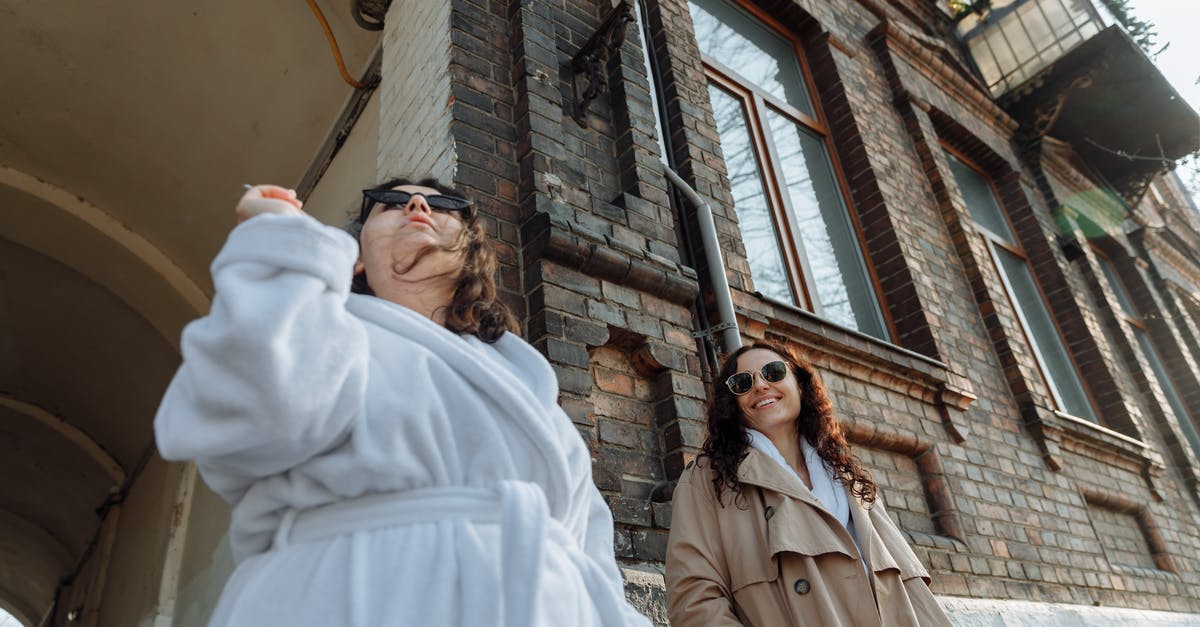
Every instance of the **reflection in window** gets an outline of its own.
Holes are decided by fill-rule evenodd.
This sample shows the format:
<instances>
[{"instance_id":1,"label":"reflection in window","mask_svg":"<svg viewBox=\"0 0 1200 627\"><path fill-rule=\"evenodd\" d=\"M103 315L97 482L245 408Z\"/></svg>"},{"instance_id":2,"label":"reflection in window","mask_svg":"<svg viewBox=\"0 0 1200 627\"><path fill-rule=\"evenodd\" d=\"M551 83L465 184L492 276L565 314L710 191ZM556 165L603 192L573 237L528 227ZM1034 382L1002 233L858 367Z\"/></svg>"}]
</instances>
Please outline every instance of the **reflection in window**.
<instances>
[{"instance_id":1,"label":"reflection in window","mask_svg":"<svg viewBox=\"0 0 1200 627\"><path fill-rule=\"evenodd\" d=\"M742 107L739 101L722 90L709 84L709 93L726 162L731 189L748 260L756 289L764 295L784 301L792 301L793 297L788 280L759 166Z\"/></svg>"},{"instance_id":2,"label":"reflection in window","mask_svg":"<svg viewBox=\"0 0 1200 627\"><path fill-rule=\"evenodd\" d=\"M827 132L807 89L804 71L794 40L760 21L728 0L692 0L689 4L710 82L708 88L755 288L763 295L810 309L831 322L887 340L888 333L872 279L829 152Z\"/></svg>"},{"instance_id":3,"label":"reflection in window","mask_svg":"<svg viewBox=\"0 0 1200 627\"><path fill-rule=\"evenodd\" d=\"M1182 432L1192 448L1195 455L1200 459L1200 435L1195 427L1178 391L1145 330L1134 325L1134 334L1144 357L1151 368L1169 405L1175 414Z\"/></svg>"},{"instance_id":4,"label":"reflection in window","mask_svg":"<svg viewBox=\"0 0 1200 627\"><path fill-rule=\"evenodd\" d=\"M689 4L698 43L703 54L730 69L765 92L799 109L810 116L814 114L792 42L770 29L741 9L724 0L692 0Z\"/></svg>"},{"instance_id":5,"label":"reflection in window","mask_svg":"<svg viewBox=\"0 0 1200 627\"><path fill-rule=\"evenodd\" d=\"M1015 238L1009 227L1004 213L996 199L989 182L950 153L945 153L958 186L973 220L996 235L1008 242L1015 242Z\"/></svg>"},{"instance_id":6,"label":"reflection in window","mask_svg":"<svg viewBox=\"0 0 1200 627\"><path fill-rule=\"evenodd\" d=\"M841 197L834 174L820 138L799 124L788 119L775 110L768 108L767 117L780 161L785 184L791 202L793 230L801 237L824 317L838 323L882 338L885 334L883 322L871 296L873 288L865 267L854 230Z\"/></svg>"}]
</instances>

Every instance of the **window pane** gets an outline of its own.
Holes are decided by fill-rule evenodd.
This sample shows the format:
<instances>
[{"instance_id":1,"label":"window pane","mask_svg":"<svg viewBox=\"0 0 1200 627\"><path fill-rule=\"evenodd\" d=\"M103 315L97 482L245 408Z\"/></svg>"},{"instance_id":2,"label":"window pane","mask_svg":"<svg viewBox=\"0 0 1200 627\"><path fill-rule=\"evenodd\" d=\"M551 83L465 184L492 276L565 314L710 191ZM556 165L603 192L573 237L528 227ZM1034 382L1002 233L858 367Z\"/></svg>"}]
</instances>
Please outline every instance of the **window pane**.
<instances>
[{"instance_id":1,"label":"window pane","mask_svg":"<svg viewBox=\"0 0 1200 627\"><path fill-rule=\"evenodd\" d=\"M814 287L823 311L823 316L834 322L887 340L884 324L857 240L822 140L802 126L769 108L767 117L792 208L792 231L802 239L807 265L815 281Z\"/></svg>"},{"instance_id":2,"label":"window pane","mask_svg":"<svg viewBox=\"0 0 1200 627\"><path fill-rule=\"evenodd\" d=\"M994 56L1001 75L1005 77L1014 72L1018 65L1017 60L1010 45L1004 37L1000 28L989 28L982 36Z\"/></svg>"},{"instance_id":3,"label":"window pane","mask_svg":"<svg viewBox=\"0 0 1200 627\"><path fill-rule=\"evenodd\" d=\"M1071 17L1070 12L1061 0L1041 3L1041 7L1046 17L1046 20L1050 28L1056 36L1060 37L1075 27L1071 22Z\"/></svg>"},{"instance_id":4,"label":"window pane","mask_svg":"<svg viewBox=\"0 0 1200 627\"><path fill-rule=\"evenodd\" d=\"M1031 10L1036 10L1036 5L1026 4L1021 6L1014 12L1001 21L1000 27L1003 31L1006 39L1014 51L1021 51L1021 56L1018 61L1019 66L1028 63L1029 58L1036 51L1023 23L1027 13Z\"/></svg>"},{"instance_id":5,"label":"window pane","mask_svg":"<svg viewBox=\"0 0 1200 627\"><path fill-rule=\"evenodd\" d=\"M1009 242L1016 244L1015 239L1009 228L1002 209L998 204L987 180L948 152L946 154L954 176L972 218L981 226Z\"/></svg>"},{"instance_id":6,"label":"window pane","mask_svg":"<svg viewBox=\"0 0 1200 627\"><path fill-rule=\"evenodd\" d=\"M803 79L792 42L768 28L739 8L724 0L690 0L689 6L699 46L704 54L738 73L769 94L784 101L811 116L815 116Z\"/></svg>"},{"instance_id":7,"label":"window pane","mask_svg":"<svg viewBox=\"0 0 1200 627\"><path fill-rule=\"evenodd\" d=\"M984 79L984 81L989 87L995 85L1001 78L1001 72L996 59L986 41L983 37L976 37L967 41L972 55Z\"/></svg>"},{"instance_id":8,"label":"window pane","mask_svg":"<svg viewBox=\"0 0 1200 627\"><path fill-rule=\"evenodd\" d=\"M1177 390L1168 375L1165 367L1159 358L1146 332L1139 328L1132 327L1143 354L1158 380L1163 393L1176 416L1182 431L1189 442L1195 454L1200 458L1200 437L1193 422L1190 414L1186 409Z\"/></svg>"},{"instance_id":9,"label":"window pane","mask_svg":"<svg viewBox=\"0 0 1200 627\"><path fill-rule=\"evenodd\" d=\"M1133 304L1132 300L1124 288L1116 272L1116 268L1110 260L1102 256L1098 256L1101 269L1116 297L1125 314L1130 317L1139 318L1140 316Z\"/></svg>"},{"instance_id":10,"label":"window pane","mask_svg":"<svg viewBox=\"0 0 1200 627\"><path fill-rule=\"evenodd\" d=\"M1042 298L1026 261L1022 258L1000 247L990 245L1012 290L1012 298L1026 325L1027 336L1040 360L1049 385L1054 389L1062 404L1062 410L1077 417L1099 422L1072 362Z\"/></svg>"},{"instance_id":11,"label":"window pane","mask_svg":"<svg viewBox=\"0 0 1200 627\"><path fill-rule=\"evenodd\" d=\"M741 102L730 94L710 84L708 89L727 169L736 212L755 288L764 295L786 302L795 302L788 278L759 165Z\"/></svg>"},{"instance_id":12,"label":"window pane","mask_svg":"<svg viewBox=\"0 0 1200 627\"><path fill-rule=\"evenodd\" d=\"M1049 21L1044 11L1044 3L1031 3L1023 18L1024 24L1037 52L1042 52L1055 45L1054 36L1051 30Z\"/></svg>"}]
</instances>

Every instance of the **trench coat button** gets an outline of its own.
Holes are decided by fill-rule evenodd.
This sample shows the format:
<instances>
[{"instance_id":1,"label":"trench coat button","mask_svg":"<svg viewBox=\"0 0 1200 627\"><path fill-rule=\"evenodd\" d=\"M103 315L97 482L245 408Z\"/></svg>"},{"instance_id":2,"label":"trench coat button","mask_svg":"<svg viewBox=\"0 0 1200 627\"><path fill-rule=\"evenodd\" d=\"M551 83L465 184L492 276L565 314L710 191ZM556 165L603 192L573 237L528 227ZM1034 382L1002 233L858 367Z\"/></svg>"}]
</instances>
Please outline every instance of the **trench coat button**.
<instances>
[{"instance_id":1,"label":"trench coat button","mask_svg":"<svg viewBox=\"0 0 1200 627\"><path fill-rule=\"evenodd\" d=\"M766 520L770 520L773 516L775 512L774 508L771 506L766 506L764 514Z\"/></svg>"},{"instance_id":2,"label":"trench coat button","mask_svg":"<svg viewBox=\"0 0 1200 627\"><path fill-rule=\"evenodd\" d=\"M807 579L801 578L796 581L794 585L794 589L799 595L804 595L809 593L811 589L811 584Z\"/></svg>"}]
</instances>

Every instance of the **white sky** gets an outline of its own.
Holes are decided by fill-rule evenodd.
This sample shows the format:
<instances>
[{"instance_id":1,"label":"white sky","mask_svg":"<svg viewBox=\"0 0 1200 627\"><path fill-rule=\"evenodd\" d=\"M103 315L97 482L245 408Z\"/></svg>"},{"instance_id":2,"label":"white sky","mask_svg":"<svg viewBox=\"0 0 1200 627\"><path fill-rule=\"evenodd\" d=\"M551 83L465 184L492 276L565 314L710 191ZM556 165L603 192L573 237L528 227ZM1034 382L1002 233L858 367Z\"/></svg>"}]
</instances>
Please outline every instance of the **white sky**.
<instances>
[{"instance_id":1,"label":"white sky","mask_svg":"<svg viewBox=\"0 0 1200 627\"><path fill-rule=\"evenodd\" d=\"M1156 49L1169 42L1169 47L1155 58L1156 65L1176 90L1196 111L1200 112L1200 0L1133 0L1133 13L1139 19L1152 22L1157 33ZM1200 164L1193 160L1184 162L1175 170L1192 191L1196 203L1200 206Z\"/></svg>"},{"instance_id":2,"label":"white sky","mask_svg":"<svg viewBox=\"0 0 1200 627\"><path fill-rule=\"evenodd\" d=\"M1195 0L1134 0L1133 14L1140 19L1152 22L1158 34L1156 41L1159 47L1169 42L1169 48L1155 58L1156 64L1175 88L1195 109L1200 110L1200 84L1196 83L1200 75L1200 3Z\"/></svg>"}]
</instances>

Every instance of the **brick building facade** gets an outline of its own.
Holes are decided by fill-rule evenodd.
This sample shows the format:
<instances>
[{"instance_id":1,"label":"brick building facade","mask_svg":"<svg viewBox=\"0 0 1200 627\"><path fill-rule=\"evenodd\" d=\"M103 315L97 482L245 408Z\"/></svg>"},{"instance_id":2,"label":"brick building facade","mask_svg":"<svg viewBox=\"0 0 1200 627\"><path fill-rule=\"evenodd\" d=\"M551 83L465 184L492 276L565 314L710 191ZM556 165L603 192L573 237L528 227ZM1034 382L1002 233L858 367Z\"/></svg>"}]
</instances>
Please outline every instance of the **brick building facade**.
<instances>
[{"instance_id":1,"label":"brick building facade","mask_svg":"<svg viewBox=\"0 0 1200 627\"><path fill-rule=\"evenodd\" d=\"M712 372L708 346L693 333L718 323L713 287L700 245L695 209L673 190L661 170L662 155L712 207L741 335L796 343L819 367L860 457L873 469L889 507L934 577L939 596L1200 613L1200 506L1197 422L1200 412L1197 214L1174 178L1139 164L1104 167L1090 162L1071 126L1093 124L1097 141L1119 141L1100 127L1125 124L1116 112L1080 113L1063 104L1108 93L1052 66L1031 93L1003 98L991 94L947 11L932 2L663 0L631 4L568 2L477 3L451 2L451 128L458 156L455 180L478 193L505 248L503 286L525 321L525 334L555 364L564 404L594 452L596 481L615 512L618 557L662 617L653 583L661 571L670 519L670 484L703 443L705 386ZM604 21L625 9L631 20L609 53L578 64L589 43L613 38ZM599 80L601 94L586 105L580 95ZM977 606L949 604L964 618ZM1191 109L1171 114L1195 125ZM1113 45L1093 55L1126 53Z\"/></svg>"},{"instance_id":2,"label":"brick building facade","mask_svg":"<svg viewBox=\"0 0 1200 627\"><path fill-rule=\"evenodd\" d=\"M30 3L0 22L0 45L23 62L0 71L7 84L24 86L0 104L0 259L17 271L0 273L0 470L0 604L25 624L204 625L233 563L227 544L228 506L205 488L192 464L168 464L155 454L150 419L178 357L178 332L210 304L205 270L232 221L215 197L247 180L295 181L312 215L339 225L357 190L391 175L431 173L472 192L500 249L500 285L528 340L547 356L558 375L562 404L593 452L595 480L615 514L617 551L631 598L660 624L666 621L662 573L674 480L703 444L705 403L717 359L736 339L778 339L799 347L819 369L857 454L872 471L890 511L933 576L933 591L961 624L1188 624L1200 618L1200 212L1168 166L1200 145L1200 121L1099 3L1064 0L994 0L982 12L951 15L948 3L918 0L361 0L352 6L375 14L377 32L328 10L350 64L365 68L362 85L327 87L333 64L303 3L136 3L137 19L100 19L81 6L61 14L54 3ZM127 43L159 54L125 54Z\"/></svg>"}]
</instances>

